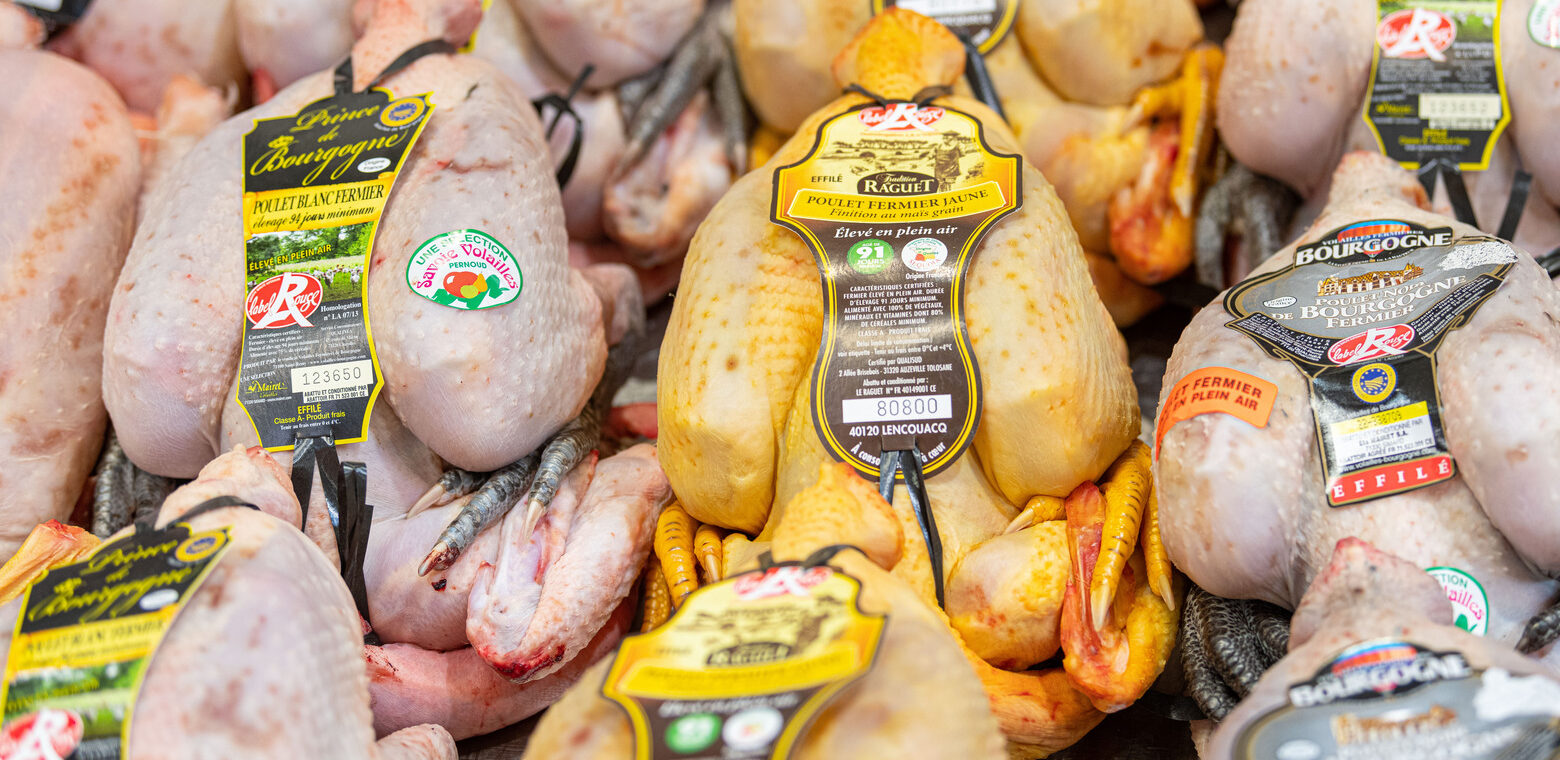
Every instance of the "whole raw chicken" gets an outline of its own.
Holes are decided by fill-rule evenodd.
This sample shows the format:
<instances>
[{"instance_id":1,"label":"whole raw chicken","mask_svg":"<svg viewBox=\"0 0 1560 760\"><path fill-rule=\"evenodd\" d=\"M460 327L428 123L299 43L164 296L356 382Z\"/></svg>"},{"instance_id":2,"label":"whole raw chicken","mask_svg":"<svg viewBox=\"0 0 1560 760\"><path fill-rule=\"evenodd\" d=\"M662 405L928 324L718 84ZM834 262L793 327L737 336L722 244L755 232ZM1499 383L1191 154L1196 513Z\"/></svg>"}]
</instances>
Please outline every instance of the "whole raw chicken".
<instances>
[{"instance_id":1,"label":"whole raw chicken","mask_svg":"<svg viewBox=\"0 0 1560 760\"><path fill-rule=\"evenodd\" d=\"M1518 256L1505 282L1465 324L1448 335L1436 355L1445 436L1458 474L1434 485L1339 508L1328 506L1307 378L1290 363L1267 354L1247 335L1225 326L1234 319L1217 301L1201 311L1186 329L1169 362L1160 405L1178 382L1199 368L1224 366L1276 384L1276 399L1266 427L1258 427L1227 413L1200 414L1163 429L1155 470L1165 546L1178 567L1193 581L1219 597L1265 600L1293 610L1343 538L1360 538L1423 568L1447 566L1472 574L1488 593L1488 637L1514 646L1527 619L1548 604L1560 586L1533 571L1553 577L1560 572L1560 492L1550 476L1560 462L1560 298L1545 272L1525 256ZM1365 220L1398 219L1468 235L1474 230L1429 211L1424 191L1412 176L1378 153L1348 153L1333 178L1327 207L1299 242L1315 241L1322 232ZM1273 271L1293 262L1298 241L1275 254L1255 274Z\"/></svg>"},{"instance_id":2,"label":"whole raw chicken","mask_svg":"<svg viewBox=\"0 0 1560 760\"><path fill-rule=\"evenodd\" d=\"M136 137L123 102L107 83L86 68L55 54L33 49L43 34L35 19L10 3L0 3L0 78L8 83L8 94L0 103L0 202L6 210L0 217L0 321L6 325L6 338L0 342L0 449L7 461L0 478L0 557L9 557L34 525L52 519L65 520L73 510L102 440L106 417L101 396L102 332L113 284L130 244L142 172Z\"/></svg>"},{"instance_id":3,"label":"whole raw chicken","mask_svg":"<svg viewBox=\"0 0 1560 760\"><path fill-rule=\"evenodd\" d=\"M146 672L131 725L127 756L182 758L234 758L318 757L396 760L454 760L456 753L451 735L438 725L419 725L375 741L369 709L368 681L361 652L361 625L350 594L326 555L334 555L335 545L316 546L297 530L302 515L286 471L262 449L235 449L210 462L193 481L171 494L157 516L157 526L166 526L210 498L235 497L259 508L225 507L203 512L188 521L192 533L228 527L232 544L169 628ZM7 651L20 601L0 610L0 633Z\"/></svg>"},{"instance_id":4,"label":"whole raw chicken","mask_svg":"<svg viewBox=\"0 0 1560 760\"><path fill-rule=\"evenodd\" d=\"M506 516L501 491L525 490L512 467L491 479L473 477L525 459L581 414L603 372L608 340L619 342L642 311L631 275L619 266L579 272L568 265L562 208L540 123L517 85L489 64L471 56L429 55L384 80L395 93L430 93L435 110L401 172L382 218L367 278L368 313L386 386L375 404L367 441L339 446L340 458L368 465L368 503L376 507L365 567L370 622L387 647L373 655L376 714L381 726L443 720L460 736L492 730L532 714L563 690L543 679L570 664L598 635L612 639L622 620L613 617L646 554L655 511L669 496L651 449L637 449L597 463L588 446L561 460L563 481L545 515L526 508ZM330 71L305 78L209 133L156 190L113 303L104 376L118 388L109 404L124 451L135 464L157 474L186 478L227 445L257 443L254 429L233 397L245 287L240 206L240 139L256 119L288 114L332 91ZM415 295L406 285L407 262L419 243L447 230L481 228L512 250L524 274L524 293L511 305L475 311L451 309ZM362 88L402 52L430 38L465 41L480 17L478 0L380 0L353 51L354 88ZM324 509L312 508L305 531L325 543L331 531ZM477 699L485 707L448 714L448 704ZM442 567L424 558L436 544L444 548ZM450 474L460 474L466 488L442 488ZM467 511L479 497L486 505L480 519Z\"/></svg>"},{"instance_id":5,"label":"whole raw chicken","mask_svg":"<svg viewBox=\"0 0 1560 760\"><path fill-rule=\"evenodd\" d=\"M871 671L828 702L797 745L795 758L1005 758L1002 736L987 704L981 685L938 611L927 607L910 586L889 572L900 560L904 539L899 520L884 500L845 464L823 465L820 480L794 496L774 534L773 553L775 560L801 560L822 547L843 542L861 550L838 553L830 564L862 582L859 606L866 613L889 616ZM610 662L604 661L593 668L542 718L524 756L541 760L567 757L582 760L614 760L632 755L633 735L622 707L603 697L600 690Z\"/></svg>"},{"instance_id":6,"label":"whole raw chicken","mask_svg":"<svg viewBox=\"0 0 1560 760\"><path fill-rule=\"evenodd\" d=\"M1398 641L1442 655L1457 654L1468 669L1484 672L1472 714L1456 714L1456 704L1448 701L1455 719L1471 721L1491 713L1541 722L1560 717L1560 682L1539 663L1498 644L1453 626L1450 608L1438 583L1417 567L1359 539L1342 539L1332 552L1330 562L1313 583L1296 610L1289 654L1264 676L1247 698L1219 727L1201 757L1216 760L1235 757L1242 737L1259 717L1290 703L1291 689L1317 677L1318 672L1358 645ZM1416 727L1427 715L1365 701L1347 712L1360 724L1381 723L1374 747L1355 747L1392 756L1418 755L1426 741L1450 747L1460 740L1481 735L1458 733L1459 725ZM1332 736L1340 736L1337 721ZM1322 738L1314 734L1299 741Z\"/></svg>"},{"instance_id":7,"label":"whole raw chicken","mask_svg":"<svg viewBox=\"0 0 1560 760\"><path fill-rule=\"evenodd\" d=\"M1058 596L1068 572L1062 564L1069 542L1058 525L996 540L1020 508L1036 497L1060 497L1097 478L1138 433L1137 413L1122 341L1089 282L1086 265L1055 194L1040 174L1024 164L1022 209L994 225L978 247L965 285L966 321L986 395L970 451L926 484L941 537L951 612L959 605L958 588L979 595L987 584L979 567L1002 567L1013 556L1012 577L1032 572L1042 595ZM829 458L812 424L809 375L824 323L822 292L813 256L798 235L769 221L776 168L800 160L812 147L820 123L866 99L849 94L818 112L765 166L747 175L721 200L694 238L660 357L658 381L659 454L680 502L696 520L770 537L789 503ZM942 26L909 11L894 9L877 16L837 60L838 83L855 82L888 98L908 98L930 84L951 84L962 72L963 48ZM1016 742L1056 749L1071 743L1101 717L1059 670L1015 675L976 661L1005 729ZM934 604L930 559L923 542L910 539L894 572ZM975 115L996 152L1013 153L1015 140L996 115L975 101L954 96L934 101ZM894 506L910 537L921 532L901 488ZM969 620L979 620L978 607L1003 616L1002 601L970 599ZM1050 630L1049 651L1056 652L1055 616L1034 626ZM972 562L968 584L959 580L961 562ZM1050 555L1011 548L1024 545L1049 547ZM1055 609L1031 610L1017 617L1054 615ZM984 551L996 553L987 561L972 560Z\"/></svg>"},{"instance_id":8,"label":"whole raw chicken","mask_svg":"<svg viewBox=\"0 0 1560 760\"><path fill-rule=\"evenodd\" d=\"M1330 168L1349 150L1380 150L1362 115L1376 41L1377 5L1369 0L1252 0L1242 3L1226 47L1228 58L1218 104L1218 130L1233 157L1255 171L1281 180L1316 202L1296 220L1308 223L1325 199ZM1528 197L1515 242L1539 255L1560 244L1560 218L1553 207L1560 203L1560 157L1550 128L1560 110L1560 50L1539 43L1528 31L1535 0L1504 0L1499 4L1500 57L1512 119L1500 139L1487 170L1464 175L1479 223L1492 232L1502 219L1517 162L1534 175L1534 190ZM1443 193L1436 194L1434 210L1444 215L1452 213Z\"/></svg>"}]
</instances>

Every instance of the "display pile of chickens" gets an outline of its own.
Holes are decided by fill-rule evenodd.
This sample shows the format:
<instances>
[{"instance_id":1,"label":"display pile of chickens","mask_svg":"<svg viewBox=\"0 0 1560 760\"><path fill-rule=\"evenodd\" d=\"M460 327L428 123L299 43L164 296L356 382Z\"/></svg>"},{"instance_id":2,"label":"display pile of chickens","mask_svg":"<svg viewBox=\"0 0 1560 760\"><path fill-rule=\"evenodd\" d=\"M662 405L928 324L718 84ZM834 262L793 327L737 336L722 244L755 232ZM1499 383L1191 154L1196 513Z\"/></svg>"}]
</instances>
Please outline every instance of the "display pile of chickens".
<instances>
[{"instance_id":1,"label":"display pile of chickens","mask_svg":"<svg viewBox=\"0 0 1560 760\"><path fill-rule=\"evenodd\" d=\"M1331 170L1347 150L1381 150L1362 115L1376 42L1377 4L1367 0L1251 0L1241 3L1226 49L1228 57L1219 98L1218 131L1231 156L1250 169L1288 184L1307 201L1295 220L1295 233L1311 222L1327 199ZM1513 177L1519 166L1534 176L1514 240L1525 250L1542 256L1560 245L1560 151L1555 148L1553 124L1560 107L1560 49L1540 43L1529 31L1532 22L1547 23L1538 12L1553 14L1553 8L1537 0L1504 0L1499 3L1500 62L1512 117L1483 172L1468 172L1464 179L1479 224L1493 234L1505 213ZM1453 215L1443 186L1432 200L1437 213ZM1254 251L1258 262L1271 251Z\"/></svg>"},{"instance_id":2,"label":"display pile of chickens","mask_svg":"<svg viewBox=\"0 0 1560 760\"><path fill-rule=\"evenodd\" d=\"M1226 643L1211 671L1189 666L1192 692L1217 717L1245 697L1215 740L1213 757L1228 757L1231 737L1300 674L1312 674L1325 657L1376 634L1400 636L1421 631L1389 610L1374 612L1374 598L1384 607L1435 611L1432 619L1445 622L1448 593L1416 595L1430 568L1455 568L1472 576L1486 594L1482 638L1458 647L1470 660L1491 661L1518 673L1552 668L1556 655L1532 620L1551 607L1559 590L1559 497L1547 476L1559 455L1560 300L1545 271L1519 249L1495 242L1512 268L1487 302L1448 335L1436 353L1438 395L1455 476L1427 487L1336 507L1329 505L1309 381L1295 366L1266 352L1247 335L1225 326L1235 319L1218 300L1198 313L1176 346L1166 375L1160 411L1177 383L1203 368L1228 368L1273 384L1272 412L1263 427L1223 412L1161 419L1155 474L1165 548L1191 581L1217 597L1261 600L1296 612L1287 657L1259 685L1265 651L1276 658L1272 637L1243 628L1238 619L1253 612L1211 613L1190 605L1187 638L1204 623ZM1379 153L1347 153L1329 182L1327 206L1305 232L1252 273L1258 276L1293 264L1297 247L1335 229L1368 220L1394 219L1471 235L1477 231L1432 211L1426 193L1413 175ZM1385 574L1361 578L1361 555L1349 543L1365 542L1394 557L1388 564L1416 577L1392 588ZM1437 648L1449 637L1433 632L1417 643ZM1519 644L1545 664L1516 655ZM1199 622L1198 614L1224 616Z\"/></svg>"},{"instance_id":3,"label":"display pile of chickens","mask_svg":"<svg viewBox=\"0 0 1560 760\"><path fill-rule=\"evenodd\" d=\"M972 647L1002 641L972 657L1007 737L1026 754L1067 747L1110 711L1129 705L1154 680L1174 641L1170 575L1145 579L1139 564L1117 594L1114 613L1106 595L1094 608L1094 623L1060 613L1068 552L1085 551L1099 496L1093 485L1138 434L1138 414L1123 342L1093 288L1077 237L1048 181L1025 163L1022 209L994 226L976 249L966 288L966 319L986 395L971 451L926 484L940 532L951 625ZM694 238L660 357L658 381L658 453L680 503L697 521L756 535L760 545L774 539L788 503L811 484L820 464L830 460L813 426L808 375L825 320L817 267L801 238L769 220L775 170L806 155L823 120L868 100L852 93L814 112L764 166L742 178L714 209ZM952 85L962 73L963 48L948 30L924 17L897 8L875 16L835 62L836 88L855 83L888 98L909 98L928 85ZM893 572L935 608L928 552L902 490L893 504L907 537ZM997 152L1017 153L1014 135L993 112L969 98L951 96L934 100L976 115ZM1069 666L1021 673L1058 652L1059 640ZM1033 527L1006 536L1007 527L1027 504ZM747 558L728 549L726 566L742 566ZM1140 621L1131 643L1124 628L1128 615ZM1072 572L1074 586L1088 585L1083 574ZM1135 526L1126 553L1138 542Z\"/></svg>"},{"instance_id":4,"label":"display pile of chickens","mask_svg":"<svg viewBox=\"0 0 1560 760\"><path fill-rule=\"evenodd\" d=\"M370 624L385 646L369 654L376 719L382 731L435 720L460 737L495 730L544 708L582 667L569 664L609 646L628 621L618 610L649 550L650 526L668 491L651 449L639 448L599 461L584 452L542 520L532 523L522 508L458 546L446 567L419 574L446 526L482 492L452 490L431 501L422 498L453 468L486 473L526 457L582 412L604 370L608 348L643 323L634 277L619 265L570 268L563 209L541 124L520 86L482 58L436 54L419 59L382 83L396 92L430 92L437 109L407 162L383 217L367 281L369 311L386 387L376 403L367 441L338 447L341 458L368 464L368 502L376 508L365 568ZM157 476L189 478L225 447L256 444L254 430L233 397L245 287L241 256L239 139L258 118L284 115L331 92L331 71L305 77L207 133L144 199L145 214L114 296L105 341L106 402L128 461ZM403 276L416 244L447 229L482 228L514 250L525 274L525 296L503 308L469 311L444 308L408 291ZM480 16L478 0L384 0L376 4L352 53L358 89L403 51L427 39L468 40ZM324 509L311 509L304 531L324 545L334 545Z\"/></svg>"},{"instance_id":5,"label":"display pile of chickens","mask_svg":"<svg viewBox=\"0 0 1560 760\"><path fill-rule=\"evenodd\" d=\"M1100 294L1119 325L1132 324L1164 300L1148 287L1175 277L1192 262L1192 225L1202 184L1213 155L1212 111L1222 57L1216 47L1202 45L1203 26L1192 1L1098 0L1084 3L1025 0L1018 4L1012 32L985 55L985 64L1008 123L1026 157L1051 182L1077 232ZM808 116L840 94L829 70L835 56L871 16L871 4L809 0L793 3L736 0L736 48L744 89L765 129L776 135L791 135ZM960 80L957 90L969 96L969 87Z\"/></svg>"}]
</instances>

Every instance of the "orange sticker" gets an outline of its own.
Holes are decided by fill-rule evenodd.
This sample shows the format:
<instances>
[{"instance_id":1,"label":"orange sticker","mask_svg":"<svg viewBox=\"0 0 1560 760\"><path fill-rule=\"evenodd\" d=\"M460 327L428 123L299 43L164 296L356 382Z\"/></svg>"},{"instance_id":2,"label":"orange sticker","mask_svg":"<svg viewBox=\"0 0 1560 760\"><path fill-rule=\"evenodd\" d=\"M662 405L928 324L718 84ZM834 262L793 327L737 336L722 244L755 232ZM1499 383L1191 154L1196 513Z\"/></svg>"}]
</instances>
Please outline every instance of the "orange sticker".
<instances>
[{"instance_id":1,"label":"orange sticker","mask_svg":"<svg viewBox=\"0 0 1560 760\"><path fill-rule=\"evenodd\" d=\"M1277 385L1258 377L1226 367L1206 367L1186 375L1174 387L1160 409L1155 436L1156 455L1161 439L1175 424L1195 416L1210 413L1230 414L1259 428L1266 426L1276 398Z\"/></svg>"}]
</instances>

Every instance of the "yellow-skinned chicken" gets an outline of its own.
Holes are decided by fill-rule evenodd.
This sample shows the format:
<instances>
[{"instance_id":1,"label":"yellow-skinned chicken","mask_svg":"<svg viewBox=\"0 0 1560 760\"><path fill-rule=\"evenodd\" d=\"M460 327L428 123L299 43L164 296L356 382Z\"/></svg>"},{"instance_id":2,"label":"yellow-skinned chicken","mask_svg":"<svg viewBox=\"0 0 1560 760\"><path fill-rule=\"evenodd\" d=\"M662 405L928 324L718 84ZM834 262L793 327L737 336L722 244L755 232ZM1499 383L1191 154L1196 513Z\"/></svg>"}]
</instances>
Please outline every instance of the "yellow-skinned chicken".
<instances>
[{"instance_id":1,"label":"yellow-skinned chicken","mask_svg":"<svg viewBox=\"0 0 1560 760\"><path fill-rule=\"evenodd\" d=\"M1020 0L1011 33L985 53L985 64L1006 116L1027 158L1051 181L1080 237L1099 291L1118 326L1130 324L1160 305L1162 298L1147 287L1178 275L1192 260L1192 211L1211 157L1213 93L1222 60L1216 47L1196 46L1203 36L1200 20L1190 0L1092 0L1088 2ZM828 70L835 54L870 17L870 4L808 0L792 3L737 0L735 46L745 89L764 126L755 141L767 131L786 135L839 92ZM961 80L957 91L968 96L971 90ZM773 148L754 146L759 156Z\"/></svg>"},{"instance_id":2,"label":"yellow-skinned chicken","mask_svg":"<svg viewBox=\"0 0 1560 760\"><path fill-rule=\"evenodd\" d=\"M1109 711L1129 703L1152 683L1174 643L1174 588L1167 574L1151 581L1141 558L1128 562L1139 542L1138 520L1104 540L1108 512L1063 505L1085 484L1101 477L1138 434L1138 414L1123 342L1095 291L1077 235L1046 178L1026 163L1021 166L1022 206L990 227L975 248L963 286L963 315L983 394L970 447L924 483L942 548L940 580L904 487L895 490L894 513L906 538L892 571L934 609L941 580L953 629L961 634L1006 735L1028 755L1069 746ZM854 94L839 98L815 114L759 168L738 182L696 233L660 357L658 393L659 458L689 516L701 522L757 535L754 541L726 536L724 567L741 567L776 537L792 499L815 483L820 466L833 460L812 421L814 384L808 381L826 322L823 294L813 254L797 233L770 222L777 170L810 156L821 127L870 99ZM924 17L897 8L879 15L837 58L837 86L853 84L890 101L903 101L960 79L964 48L946 29ZM954 94L924 102L973 116L995 155L1019 153L1017 140L998 116L977 102ZM1075 665L1034 672L1014 672L1052 658L1060 647ZM1097 625L1089 601L1095 598L1113 600ZM1116 512L1147 510L1143 493ZM1084 585L1069 595L1068 584L1079 577ZM1065 520L1081 525L1069 535Z\"/></svg>"}]
</instances>

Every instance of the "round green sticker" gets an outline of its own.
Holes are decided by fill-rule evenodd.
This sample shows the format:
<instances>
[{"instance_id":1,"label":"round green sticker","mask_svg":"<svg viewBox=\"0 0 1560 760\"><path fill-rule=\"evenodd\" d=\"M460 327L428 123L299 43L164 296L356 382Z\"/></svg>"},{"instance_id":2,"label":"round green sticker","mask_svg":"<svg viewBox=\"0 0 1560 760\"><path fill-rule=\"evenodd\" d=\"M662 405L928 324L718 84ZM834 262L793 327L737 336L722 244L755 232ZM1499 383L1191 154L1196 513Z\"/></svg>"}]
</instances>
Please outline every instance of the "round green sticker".
<instances>
[{"instance_id":1,"label":"round green sticker","mask_svg":"<svg viewBox=\"0 0 1560 760\"><path fill-rule=\"evenodd\" d=\"M858 242L849 249L847 256L847 260L850 266L859 273L869 275L879 273L886 269L894 254L893 247L888 243L879 239L869 239Z\"/></svg>"},{"instance_id":2,"label":"round green sticker","mask_svg":"<svg viewBox=\"0 0 1560 760\"><path fill-rule=\"evenodd\" d=\"M408 285L412 291L423 297L445 306L463 310L477 310L501 306L518 299L523 286L523 276L517 260L503 244L487 233L473 229L459 229L437 235L420 244L409 260L406 275Z\"/></svg>"},{"instance_id":3,"label":"round green sticker","mask_svg":"<svg viewBox=\"0 0 1560 760\"><path fill-rule=\"evenodd\" d=\"M1482 585L1471 575L1459 569L1450 567L1433 567L1426 570L1443 587L1452 606L1455 626L1479 636L1484 636L1488 629L1489 606L1488 597Z\"/></svg>"},{"instance_id":4,"label":"round green sticker","mask_svg":"<svg viewBox=\"0 0 1560 760\"><path fill-rule=\"evenodd\" d=\"M701 751L712 745L720 734L720 719L712 713L695 713L678 718L668 725L665 738L667 747L676 753L685 754Z\"/></svg>"}]
</instances>

